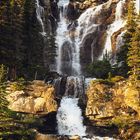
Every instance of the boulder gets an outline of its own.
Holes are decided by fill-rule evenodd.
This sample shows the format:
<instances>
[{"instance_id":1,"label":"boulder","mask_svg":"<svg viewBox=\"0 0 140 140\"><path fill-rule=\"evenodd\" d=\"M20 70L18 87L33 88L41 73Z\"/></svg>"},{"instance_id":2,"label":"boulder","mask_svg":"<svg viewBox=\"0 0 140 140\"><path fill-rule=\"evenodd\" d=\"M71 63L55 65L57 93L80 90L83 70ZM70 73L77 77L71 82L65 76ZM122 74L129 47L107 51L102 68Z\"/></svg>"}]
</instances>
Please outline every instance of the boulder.
<instances>
[{"instance_id":1,"label":"boulder","mask_svg":"<svg viewBox=\"0 0 140 140\"><path fill-rule=\"evenodd\" d=\"M7 97L8 102L9 100L9 109L13 110L14 111L28 113L34 113L32 114L41 113L46 113L52 112L57 110L57 103L55 99L55 91L53 86L45 84L43 81L34 81L28 85L27 86L25 89L25 91L17 91L10 93Z\"/></svg>"},{"instance_id":2,"label":"boulder","mask_svg":"<svg viewBox=\"0 0 140 140\"><path fill-rule=\"evenodd\" d=\"M139 115L140 118L140 91L133 87L127 87L124 92L125 98L124 100L127 106L128 106L135 110Z\"/></svg>"},{"instance_id":3,"label":"boulder","mask_svg":"<svg viewBox=\"0 0 140 140\"><path fill-rule=\"evenodd\" d=\"M101 81L93 81L88 88L87 93L87 97L86 116L91 120L97 120L95 121L105 120L109 118L115 118L118 116L134 116L137 114L139 114L140 116L140 92L136 88L128 86L125 80L123 79L124 80L113 83Z\"/></svg>"}]
</instances>

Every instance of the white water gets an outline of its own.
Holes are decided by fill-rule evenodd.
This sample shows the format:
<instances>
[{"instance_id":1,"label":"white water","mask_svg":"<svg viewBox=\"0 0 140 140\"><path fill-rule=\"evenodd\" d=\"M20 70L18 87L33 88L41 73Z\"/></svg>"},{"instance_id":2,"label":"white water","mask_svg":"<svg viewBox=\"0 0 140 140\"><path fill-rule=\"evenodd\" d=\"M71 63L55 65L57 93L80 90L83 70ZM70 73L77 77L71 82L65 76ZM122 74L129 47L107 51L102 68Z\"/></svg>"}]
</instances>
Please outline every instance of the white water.
<instances>
[{"instance_id":1,"label":"white water","mask_svg":"<svg viewBox=\"0 0 140 140\"><path fill-rule=\"evenodd\" d=\"M78 100L77 98L73 98L63 97L63 99L61 101L60 107L59 107L57 115L58 127L58 133L61 135L74 135L85 136L86 134L86 128L83 124L83 119L82 115L81 110L78 106L77 103L78 105Z\"/></svg>"},{"instance_id":2,"label":"white water","mask_svg":"<svg viewBox=\"0 0 140 140\"><path fill-rule=\"evenodd\" d=\"M80 62L79 57L80 59L80 49L79 45L87 34L89 34L98 28L99 24L96 23L96 21L97 15L101 13L102 9L106 6L106 8L110 6L112 0L109 0L107 3L97 6L94 8L90 8L88 9L79 17L78 22L79 26L77 27L76 32L77 36L76 36L74 41L70 39L67 28L68 24L64 16L62 16L66 14L65 13L61 13L60 17L60 21L58 24L56 40L57 45L58 43L58 48L56 60L57 66L57 71L61 74L63 74L62 68L63 66L62 53L63 55L62 48L63 44L65 41L69 41L70 43L74 44L72 50L72 67L74 71L70 77L68 77L66 85L65 97L62 98L57 114L58 132L61 135L74 135L85 136L86 134L86 128L83 124L83 119L81 110L78 106L78 98L77 98L80 93L83 93L83 89L80 87L83 87L82 82L78 77L73 77L73 76L77 76L81 74ZM65 0L67 1L60 1L59 4L60 6L65 5L69 1ZM92 137L94 138L90 138L90 140L94 140L98 138L100 140L102 140L106 138L96 137ZM120 10L119 12L116 16L116 20L121 18ZM86 82L85 86L89 86L88 85L91 79L87 79ZM89 138L84 138L80 138L84 140L89 140ZM92 54L94 53L90 53L93 61L93 57ZM107 138L111 140L113 139L111 138ZM71 93L72 90L72 95Z\"/></svg>"},{"instance_id":3,"label":"white water","mask_svg":"<svg viewBox=\"0 0 140 140\"><path fill-rule=\"evenodd\" d=\"M39 0L36 0L36 10L37 18L41 25L42 29L41 35L42 34L44 37L46 34L44 24L42 18L43 16L44 18L44 8L39 4Z\"/></svg>"},{"instance_id":4,"label":"white water","mask_svg":"<svg viewBox=\"0 0 140 140\"><path fill-rule=\"evenodd\" d=\"M123 36L126 31L122 31L124 32L121 32L120 36L119 34L116 41L116 51L120 49L121 46L123 46L124 42Z\"/></svg>"},{"instance_id":5,"label":"white water","mask_svg":"<svg viewBox=\"0 0 140 140\"><path fill-rule=\"evenodd\" d=\"M104 48L102 58L103 56L107 51L109 54L112 52L112 43L111 38L114 33L118 31L125 26L126 22L122 19L122 15L123 5L125 2L125 0L120 0L117 5L115 15L115 21L108 27L107 34L106 42Z\"/></svg>"},{"instance_id":6,"label":"white water","mask_svg":"<svg viewBox=\"0 0 140 140\"><path fill-rule=\"evenodd\" d=\"M136 1L135 5L137 14L140 14L140 0L136 0Z\"/></svg>"},{"instance_id":7,"label":"white water","mask_svg":"<svg viewBox=\"0 0 140 140\"><path fill-rule=\"evenodd\" d=\"M72 96L70 97L78 98L81 94L81 97L84 93L84 77L79 77L69 76L68 78L67 76L67 81L66 85L65 96Z\"/></svg>"},{"instance_id":8,"label":"white water","mask_svg":"<svg viewBox=\"0 0 140 140\"><path fill-rule=\"evenodd\" d=\"M89 8L82 14L81 15L78 20L79 28L78 26L79 38L79 46L81 42L82 43L85 37L90 34L96 31L98 31L98 28L100 24L95 21L98 19L98 14L99 16L102 12L102 9L105 9L103 8L108 9L110 7L112 0L111 0L107 1L107 2L97 6L93 8ZM91 45L91 59L93 63L94 60L93 52L93 48Z\"/></svg>"},{"instance_id":9,"label":"white water","mask_svg":"<svg viewBox=\"0 0 140 140\"><path fill-rule=\"evenodd\" d=\"M65 11L66 13L65 9L64 12L60 14L60 22L58 23L58 27L56 33L56 42L58 46L58 48L56 60L56 65L57 69L56 67L58 73L63 74L64 74L62 70L63 66L62 59L62 46L65 41L68 41L71 45L72 54L70 54L72 57L72 61L71 59L72 66L71 75L76 76L81 74L80 61L80 49L76 38L76 36L74 40L72 40L69 34L69 32L67 28L69 24L67 20L66 20L64 15L66 14ZM68 3L68 0L65 1L61 1L59 2L59 6L63 6L64 8L64 10Z\"/></svg>"},{"instance_id":10,"label":"white water","mask_svg":"<svg viewBox=\"0 0 140 140\"><path fill-rule=\"evenodd\" d=\"M101 10L103 5L100 5L94 8L90 8L88 9L79 17L78 22L79 26L78 28L79 38L79 42L82 43L84 38L89 34L93 32L98 28L98 24L94 23L94 20L96 16ZM93 49L91 46L91 59L93 63Z\"/></svg>"}]
</instances>

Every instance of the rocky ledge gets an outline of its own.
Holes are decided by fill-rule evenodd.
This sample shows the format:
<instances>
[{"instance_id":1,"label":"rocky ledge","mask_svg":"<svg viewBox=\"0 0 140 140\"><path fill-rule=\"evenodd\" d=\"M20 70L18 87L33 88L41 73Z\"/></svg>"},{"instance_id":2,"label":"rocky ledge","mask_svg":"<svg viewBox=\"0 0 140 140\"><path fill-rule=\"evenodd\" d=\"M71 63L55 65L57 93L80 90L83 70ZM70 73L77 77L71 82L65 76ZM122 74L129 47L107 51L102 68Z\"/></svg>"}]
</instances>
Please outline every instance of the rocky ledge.
<instances>
[{"instance_id":1,"label":"rocky ledge","mask_svg":"<svg viewBox=\"0 0 140 140\"><path fill-rule=\"evenodd\" d=\"M15 88L17 83L10 83L7 89L7 91L9 94L7 97L8 102L9 100L9 109L10 109L17 112L31 113L36 114L40 113L47 114L51 112L53 112L57 110L57 103L55 99L55 91L53 86L51 85L46 84L42 81L36 81L38 80L31 82L26 85L23 90L15 90Z\"/></svg>"},{"instance_id":2,"label":"rocky ledge","mask_svg":"<svg viewBox=\"0 0 140 140\"><path fill-rule=\"evenodd\" d=\"M140 138L140 126L139 128L140 120L140 89L133 86L127 81L124 78L120 77L116 77L109 80L96 80L91 82L89 87L87 91L87 104L85 114L87 118L88 121L86 122L87 124L89 120L89 127L91 131L92 128L100 127L100 130L102 130L101 128L108 130L107 127L110 129L111 128L117 128L115 129L119 131L114 131L114 133L119 133L115 136L117 136L117 138L126 139L133 138L131 139L136 140ZM105 134L103 135L108 135L110 132ZM113 131L111 131L113 137Z\"/></svg>"}]
</instances>

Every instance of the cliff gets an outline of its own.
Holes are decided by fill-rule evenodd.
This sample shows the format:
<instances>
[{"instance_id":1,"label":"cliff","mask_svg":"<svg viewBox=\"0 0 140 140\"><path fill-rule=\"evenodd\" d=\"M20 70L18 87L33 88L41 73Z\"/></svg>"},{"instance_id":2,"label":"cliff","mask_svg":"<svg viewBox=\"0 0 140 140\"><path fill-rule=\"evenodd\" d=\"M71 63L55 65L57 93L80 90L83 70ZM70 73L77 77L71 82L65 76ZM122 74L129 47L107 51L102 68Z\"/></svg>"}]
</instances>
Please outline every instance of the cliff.
<instances>
[{"instance_id":1,"label":"cliff","mask_svg":"<svg viewBox=\"0 0 140 140\"><path fill-rule=\"evenodd\" d=\"M108 127L113 126L118 128L119 132L119 138L127 139L132 138L135 140L140 138L139 135L140 130L139 129L138 125L140 122L140 102L139 98L140 94L140 89L135 88L134 86L132 87L129 82L127 82L124 78L118 77L114 77L111 81L99 80L92 81L87 91L87 100L86 113L85 113L87 118L92 122L93 126L104 126Z\"/></svg>"},{"instance_id":2,"label":"cliff","mask_svg":"<svg viewBox=\"0 0 140 140\"><path fill-rule=\"evenodd\" d=\"M32 82L26 86L25 86L24 90L18 90L20 91L13 89L16 87L16 83L10 83L8 87L6 92L10 93L7 97L8 102L9 100L9 109L13 110L13 111L26 113L41 114L47 114L51 112L56 112L57 110L57 103L55 99L56 98L55 94L55 90L54 90L53 86L49 85L47 85L42 81L34 81Z\"/></svg>"}]
</instances>

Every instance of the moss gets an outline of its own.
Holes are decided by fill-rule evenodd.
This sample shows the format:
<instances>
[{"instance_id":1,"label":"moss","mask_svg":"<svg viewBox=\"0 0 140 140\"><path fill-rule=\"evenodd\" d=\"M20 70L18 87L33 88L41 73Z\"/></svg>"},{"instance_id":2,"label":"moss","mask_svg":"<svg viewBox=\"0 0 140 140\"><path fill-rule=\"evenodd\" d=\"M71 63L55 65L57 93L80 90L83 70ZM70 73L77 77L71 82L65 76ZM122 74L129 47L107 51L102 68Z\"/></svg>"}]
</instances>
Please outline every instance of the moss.
<instances>
[{"instance_id":1,"label":"moss","mask_svg":"<svg viewBox=\"0 0 140 140\"><path fill-rule=\"evenodd\" d=\"M107 79L95 79L97 80L93 80L91 83L91 84L100 83L98 84L103 84L111 86L115 85L113 84L115 83Z\"/></svg>"},{"instance_id":2,"label":"moss","mask_svg":"<svg viewBox=\"0 0 140 140\"><path fill-rule=\"evenodd\" d=\"M116 77L112 77L111 80L113 82L117 82L125 80L125 78L121 76L114 76Z\"/></svg>"},{"instance_id":3,"label":"moss","mask_svg":"<svg viewBox=\"0 0 140 140\"><path fill-rule=\"evenodd\" d=\"M18 91L26 89L25 88L26 82L23 78L19 78L16 82L14 82L10 85L10 89L13 91Z\"/></svg>"},{"instance_id":4,"label":"moss","mask_svg":"<svg viewBox=\"0 0 140 140\"><path fill-rule=\"evenodd\" d=\"M122 116L117 116L112 119L111 124L112 124L118 127L119 128L124 128L132 124L131 123L131 122L134 118L128 115L120 115Z\"/></svg>"}]
</instances>

